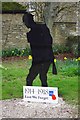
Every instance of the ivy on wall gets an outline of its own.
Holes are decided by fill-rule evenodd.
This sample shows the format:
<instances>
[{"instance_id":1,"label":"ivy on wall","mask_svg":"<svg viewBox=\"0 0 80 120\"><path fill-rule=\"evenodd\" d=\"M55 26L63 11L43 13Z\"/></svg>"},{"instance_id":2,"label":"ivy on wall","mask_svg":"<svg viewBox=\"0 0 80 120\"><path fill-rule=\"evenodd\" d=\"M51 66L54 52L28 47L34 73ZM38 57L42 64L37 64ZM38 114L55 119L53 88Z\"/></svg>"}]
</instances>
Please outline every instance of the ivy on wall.
<instances>
[{"instance_id":1,"label":"ivy on wall","mask_svg":"<svg viewBox=\"0 0 80 120\"><path fill-rule=\"evenodd\" d=\"M17 10L26 10L26 7L21 5L22 4L20 4L16 2L2 2L2 11Z\"/></svg>"}]
</instances>

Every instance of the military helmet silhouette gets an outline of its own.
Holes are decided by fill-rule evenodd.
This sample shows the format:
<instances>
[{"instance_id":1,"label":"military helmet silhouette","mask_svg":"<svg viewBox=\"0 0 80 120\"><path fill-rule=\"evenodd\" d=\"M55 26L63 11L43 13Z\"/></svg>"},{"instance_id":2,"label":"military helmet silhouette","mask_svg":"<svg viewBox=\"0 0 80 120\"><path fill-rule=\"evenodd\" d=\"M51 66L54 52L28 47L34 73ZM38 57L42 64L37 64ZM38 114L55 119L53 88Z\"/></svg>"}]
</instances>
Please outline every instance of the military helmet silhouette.
<instances>
[{"instance_id":1,"label":"military helmet silhouette","mask_svg":"<svg viewBox=\"0 0 80 120\"><path fill-rule=\"evenodd\" d=\"M33 22L34 22L33 16L35 16L30 13L26 12L25 12L23 16L23 21L27 27L29 25Z\"/></svg>"}]
</instances>

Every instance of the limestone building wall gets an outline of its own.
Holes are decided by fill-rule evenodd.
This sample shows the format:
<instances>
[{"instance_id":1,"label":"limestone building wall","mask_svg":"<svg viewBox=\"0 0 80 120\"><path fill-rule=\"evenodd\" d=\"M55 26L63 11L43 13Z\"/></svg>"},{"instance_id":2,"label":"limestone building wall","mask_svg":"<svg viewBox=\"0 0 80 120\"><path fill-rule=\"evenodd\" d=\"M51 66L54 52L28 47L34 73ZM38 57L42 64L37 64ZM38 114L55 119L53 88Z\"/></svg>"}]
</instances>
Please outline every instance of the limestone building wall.
<instances>
[{"instance_id":1,"label":"limestone building wall","mask_svg":"<svg viewBox=\"0 0 80 120\"><path fill-rule=\"evenodd\" d=\"M2 49L9 49L16 48L23 49L27 47L28 46L29 48L29 43L27 41L26 32L27 34L28 30L24 24L23 25L22 18L23 14L2 14ZM65 44L69 33L70 36L70 32L73 32L74 33L76 29L75 30L76 26L75 24L68 24L67 22L66 26L64 23L56 23L54 27L53 25L53 29L52 33L54 38L53 39L53 43L58 44Z\"/></svg>"},{"instance_id":2,"label":"limestone building wall","mask_svg":"<svg viewBox=\"0 0 80 120\"><path fill-rule=\"evenodd\" d=\"M22 21L22 18L23 14L2 14L2 47L3 49L16 48L23 48L27 47L28 43L27 42L26 33L28 30L25 26Z\"/></svg>"}]
</instances>

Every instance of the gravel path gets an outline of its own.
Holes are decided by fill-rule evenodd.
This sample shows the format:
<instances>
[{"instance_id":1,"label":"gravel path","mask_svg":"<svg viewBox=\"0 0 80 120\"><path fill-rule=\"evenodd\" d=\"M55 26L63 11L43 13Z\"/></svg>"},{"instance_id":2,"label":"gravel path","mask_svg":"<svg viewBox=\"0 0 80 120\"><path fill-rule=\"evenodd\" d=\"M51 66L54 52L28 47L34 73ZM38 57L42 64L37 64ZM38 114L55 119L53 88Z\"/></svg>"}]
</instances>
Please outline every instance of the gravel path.
<instances>
[{"instance_id":1,"label":"gravel path","mask_svg":"<svg viewBox=\"0 0 80 120\"><path fill-rule=\"evenodd\" d=\"M58 104L54 105L49 103L36 103L30 102L30 103L25 101L22 99L18 99L4 100L0 101L0 109L2 105L2 118L78 118L78 112L77 108L76 108L65 103L62 98L59 98L59 100ZM1 111L0 113L1 115Z\"/></svg>"}]
</instances>

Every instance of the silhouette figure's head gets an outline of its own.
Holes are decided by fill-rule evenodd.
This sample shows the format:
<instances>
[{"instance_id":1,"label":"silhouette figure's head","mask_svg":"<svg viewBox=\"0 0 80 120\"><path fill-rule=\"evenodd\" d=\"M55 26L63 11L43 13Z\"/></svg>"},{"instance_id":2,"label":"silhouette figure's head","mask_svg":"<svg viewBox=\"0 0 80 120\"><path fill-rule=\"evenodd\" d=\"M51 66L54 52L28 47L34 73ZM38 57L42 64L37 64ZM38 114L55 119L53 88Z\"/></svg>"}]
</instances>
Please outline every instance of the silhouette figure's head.
<instances>
[{"instance_id":1,"label":"silhouette figure's head","mask_svg":"<svg viewBox=\"0 0 80 120\"><path fill-rule=\"evenodd\" d=\"M31 28L34 23L33 16L32 14L26 12L23 16L23 23L29 28Z\"/></svg>"}]
</instances>

